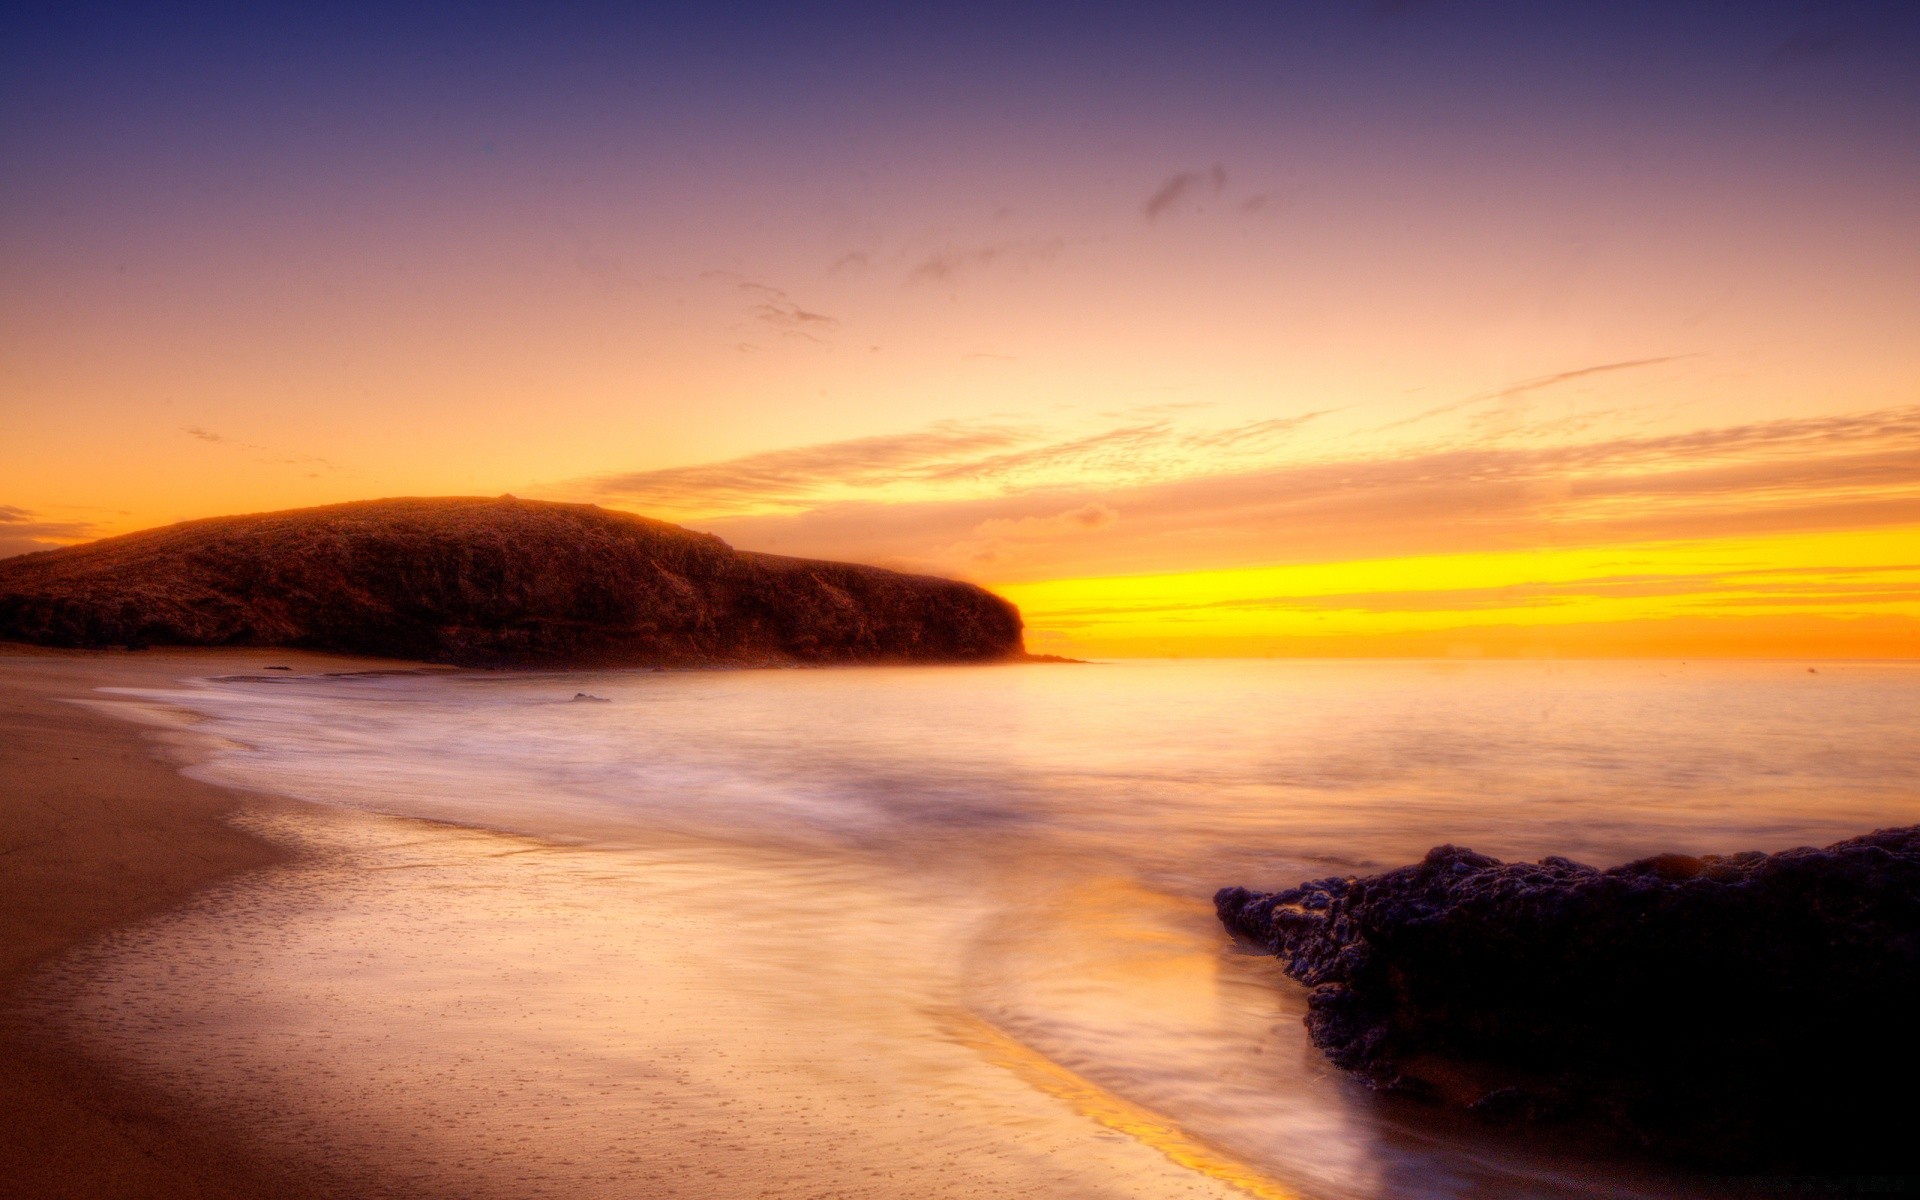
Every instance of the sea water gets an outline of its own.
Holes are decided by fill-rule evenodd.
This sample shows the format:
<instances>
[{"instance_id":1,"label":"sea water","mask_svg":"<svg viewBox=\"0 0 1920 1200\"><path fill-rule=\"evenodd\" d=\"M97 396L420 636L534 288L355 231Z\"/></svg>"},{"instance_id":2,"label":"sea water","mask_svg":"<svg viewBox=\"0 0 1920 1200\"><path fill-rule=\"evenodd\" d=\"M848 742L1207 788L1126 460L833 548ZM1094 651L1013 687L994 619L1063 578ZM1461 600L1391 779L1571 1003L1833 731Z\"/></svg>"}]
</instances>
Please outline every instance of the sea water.
<instances>
[{"instance_id":1,"label":"sea water","mask_svg":"<svg viewBox=\"0 0 1920 1200\"><path fill-rule=\"evenodd\" d=\"M1445 841L1508 859L1558 854L1603 866L1663 851L1781 850L1920 819L1920 670L1901 664L1158 661L1073 665L684 672L304 674L213 678L117 698L191 711L214 750L190 772L216 782L317 803L245 818L303 854L77 956L51 985L78 1033L254 1138L263 1153L318 1163L342 1189L494 1195L1227 1195L1347 1197L1662 1195L1714 1191L1713 1182L1540 1145L1376 1096L1330 1067L1304 1037L1304 990L1221 932L1210 896L1228 883L1267 888L1402 865Z\"/></svg>"}]
</instances>

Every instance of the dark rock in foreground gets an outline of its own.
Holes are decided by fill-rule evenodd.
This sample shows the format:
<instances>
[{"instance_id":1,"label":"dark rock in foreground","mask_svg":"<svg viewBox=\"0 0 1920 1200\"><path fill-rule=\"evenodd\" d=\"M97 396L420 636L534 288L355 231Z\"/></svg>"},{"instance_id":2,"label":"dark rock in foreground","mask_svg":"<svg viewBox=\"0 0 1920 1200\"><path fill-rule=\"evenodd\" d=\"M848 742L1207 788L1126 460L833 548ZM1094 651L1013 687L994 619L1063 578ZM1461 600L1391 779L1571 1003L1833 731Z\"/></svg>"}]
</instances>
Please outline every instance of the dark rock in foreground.
<instances>
[{"instance_id":1,"label":"dark rock in foreground","mask_svg":"<svg viewBox=\"0 0 1920 1200\"><path fill-rule=\"evenodd\" d=\"M387 500L193 522L0 561L0 639L59 646L230 645L291 647L473 665L548 664L584 665L989 661L1022 655L1021 622L1014 606L974 585L864 566L735 551L720 539L666 523L586 505L462 498Z\"/></svg>"},{"instance_id":2,"label":"dark rock in foreground","mask_svg":"<svg viewBox=\"0 0 1920 1200\"><path fill-rule=\"evenodd\" d=\"M1920 1062L1920 827L1879 831L1825 848L1699 857L1664 855L1604 871L1552 857L1535 864L1505 863L1449 845L1433 849L1421 863L1364 879L1327 878L1268 895L1230 887L1216 894L1217 912L1228 929L1273 951L1293 977L1310 986L1308 1032L1335 1063L1380 1087L1465 1105L1496 1119L1553 1121L1614 1134L1659 1153L1723 1168L1914 1171L1920 1160L1914 1125Z\"/></svg>"}]
</instances>

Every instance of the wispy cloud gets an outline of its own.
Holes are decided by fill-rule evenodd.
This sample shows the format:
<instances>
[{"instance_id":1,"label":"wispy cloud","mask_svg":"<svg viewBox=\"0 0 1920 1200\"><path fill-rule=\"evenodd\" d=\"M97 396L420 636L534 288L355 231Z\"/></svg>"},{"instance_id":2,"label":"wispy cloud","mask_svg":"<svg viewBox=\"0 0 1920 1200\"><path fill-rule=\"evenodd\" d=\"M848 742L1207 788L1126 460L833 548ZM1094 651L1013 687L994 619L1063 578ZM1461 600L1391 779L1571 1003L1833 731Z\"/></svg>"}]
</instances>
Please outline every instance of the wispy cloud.
<instances>
[{"instance_id":1,"label":"wispy cloud","mask_svg":"<svg viewBox=\"0 0 1920 1200\"><path fill-rule=\"evenodd\" d=\"M1225 190L1227 183L1227 173L1224 166L1217 164L1205 171L1189 171L1177 173L1166 180L1143 204L1143 213L1150 223L1208 196L1217 196Z\"/></svg>"},{"instance_id":2,"label":"wispy cloud","mask_svg":"<svg viewBox=\"0 0 1920 1200\"><path fill-rule=\"evenodd\" d=\"M1290 436L1303 425L1335 410L1325 409L1294 416L1256 421L1215 431L1197 432L1186 435L1183 440L1188 447L1197 450L1219 449L1271 444Z\"/></svg>"},{"instance_id":3,"label":"wispy cloud","mask_svg":"<svg viewBox=\"0 0 1920 1200\"><path fill-rule=\"evenodd\" d=\"M1301 425L1323 414L1311 413L1208 430L1186 430L1161 417L1072 436L1053 436L1033 426L998 423L942 422L920 430L770 451L720 462L609 475L564 485L562 491L669 513L714 516L754 509L796 509L913 484L923 491L947 494L1056 489L1070 484L1114 486L1193 472L1266 454Z\"/></svg>"},{"instance_id":4,"label":"wispy cloud","mask_svg":"<svg viewBox=\"0 0 1920 1200\"><path fill-rule=\"evenodd\" d=\"M1002 562L1011 551L1037 544L1055 544L1064 538L1077 539L1089 537L1114 525L1119 519L1118 511L1104 503L1091 502L1048 515L988 519L973 528L966 539L946 548L943 556L950 560L963 560L980 569L990 570Z\"/></svg>"},{"instance_id":5,"label":"wispy cloud","mask_svg":"<svg viewBox=\"0 0 1920 1200\"><path fill-rule=\"evenodd\" d=\"M914 283L940 283L949 282L970 271L991 266L1029 268L1050 262L1059 256L1066 246L1063 238L1008 240L964 248L943 248L926 255L908 271L908 281Z\"/></svg>"},{"instance_id":6,"label":"wispy cloud","mask_svg":"<svg viewBox=\"0 0 1920 1200\"><path fill-rule=\"evenodd\" d=\"M23 507L0 504L0 558L49 549L98 536L98 528L93 522L81 520L59 520Z\"/></svg>"},{"instance_id":7,"label":"wispy cloud","mask_svg":"<svg viewBox=\"0 0 1920 1200\"><path fill-rule=\"evenodd\" d=\"M321 456L287 452L248 442L240 441L200 426L182 427L182 433L201 441L255 454L255 461L263 465L307 467L327 471L337 470L336 464ZM311 471L309 477L318 477L318 471Z\"/></svg>"},{"instance_id":8,"label":"wispy cloud","mask_svg":"<svg viewBox=\"0 0 1920 1200\"><path fill-rule=\"evenodd\" d=\"M999 579L1100 575L1418 554L1920 524L1920 405L1872 412L1752 423L1657 436L1605 439L1554 446L1483 446L1394 457L1352 457L1252 467L1202 454L1193 456L1209 473L1114 476L1005 475L991 494L899 502L850 496L777 514L727 516L702 524L741 545L978 574L969 557L983 522L1046 517L1092 502L1125 514L1124 536L1028 544L1020 555L1002 554L994 569ZM1147 424L1110 431L1092 444L1114 451L1131 438L1160 454L1177 451L1182 433ZM1063 442L977 454L1011 468L1022 454L1069 456ZM928 469L941 474L989 468L946 461Z\"/></svg>"},{"instance_id":9,"label":"wispy cloud","mask_svg":"<svg viewBox=\"0 0 1920 1200\"><path fill-rule=\"evenodd\" d=\"M784 289L725 270L708 270L701 277L728 285L745 298L747 318L784 336L819 342L825 341L825 335L840 325L839 318L801 306ZM742 345L740 349L751 350L751 346Z\"/></svg>"},{"instance_id":10,"label":"wispy cloud","mask_svg":"<svg viewBox=\"0 0 1920 1200\"><path fill-rule=\"evenodd\" d=\"M1592 365L1525 379L1490 391L1478 393L1380 426L1374 432L1384 432L1409 426L1487 402L1508 401L1582 378L1659 365L1693 357L1689 355L1670 355Z\"/></svg>"},{"instance_id":11,"label":"wispy cloud","mask_svg":"<svg viewBox=\"0 0 1920 1200\"><path fill-rule=\"evenodd\" d=\"M766 504L803 502L828 487L873 488L916 478L991 451L1018 444L1024 432L1004 426L972 426L946 421L921 430L769 451L713 463L610 475L584 481L577 489L599 497L676 512L721 511Z\"/></svg>"},{"instance_id":12,"label":"wispy cloud","mask_svg":"<svg viewBox=\"0 0 1920 1200\"><path fill-rule=\"evenodd\" d=\"M1242 200L1238 206L1240 212L1251 215L1281 211L1291 207L1293 202L1286 194L1278 192L1268 191L1254 194Z\"/></svg>"}]
</instances>

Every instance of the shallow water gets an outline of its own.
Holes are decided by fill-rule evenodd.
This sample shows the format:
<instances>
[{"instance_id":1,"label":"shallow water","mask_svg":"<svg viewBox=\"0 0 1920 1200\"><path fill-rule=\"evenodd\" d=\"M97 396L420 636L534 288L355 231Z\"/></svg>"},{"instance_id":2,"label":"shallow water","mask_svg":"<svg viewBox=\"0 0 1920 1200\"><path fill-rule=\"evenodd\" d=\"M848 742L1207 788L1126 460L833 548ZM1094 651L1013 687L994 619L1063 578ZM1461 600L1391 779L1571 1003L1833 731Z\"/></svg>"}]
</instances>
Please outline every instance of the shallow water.
<instances>
[{"instance_id":1,"label":"shallow water","mask_svg":"<svg viewBox=\"0 0 1920 1200\"><path fill-rule=\"evenodd\" d=\"M253 1131L265 1148L315 1159L360 1191L376 1167L408 1189L503 1195L1212 1195L1419 1197L1681 1194L1700 1181L1541 1152L1384 1103L1328 1069L1299 1027L1304 998L1270 960L1237 952L1211 916L1213 890L1396 866L1447 840L1503 857L1567 856L1604 864L1662 851L1778 850L1920 819L1920 671L1906 665L1209 662L931 669L398 675L221 680L125 697L191 709L223 747L194 774L331 805L252 818L311 854L77 957L52 987L86 1035Z\"/></svg>"}]
</instances>

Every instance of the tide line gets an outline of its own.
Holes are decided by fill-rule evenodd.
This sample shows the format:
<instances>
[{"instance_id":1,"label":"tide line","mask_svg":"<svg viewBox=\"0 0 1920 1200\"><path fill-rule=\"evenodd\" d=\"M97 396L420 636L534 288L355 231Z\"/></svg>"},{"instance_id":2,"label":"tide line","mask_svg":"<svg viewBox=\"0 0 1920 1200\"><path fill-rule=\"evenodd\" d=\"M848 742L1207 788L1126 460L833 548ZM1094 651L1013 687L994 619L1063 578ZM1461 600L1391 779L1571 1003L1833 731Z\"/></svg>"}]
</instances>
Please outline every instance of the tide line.
<instances>
[{"instance_id":1,"label":"tide line","mask_svg":"<svg viewBox=\"0 0 1920 1200\"><path fill-rule=\"evenodd\" d=\"M935 1015L951 1037L1038 1090L1063 1101L1085 1117L1132 1138L1179 1165L1262 1200L1303 1200L1302 1194L1270 1178L1254 1168L1202 1142L1162 1116L1100 1087L983 1019L962 1010L945 1010Z\"/></svg>"}]
</instances>

